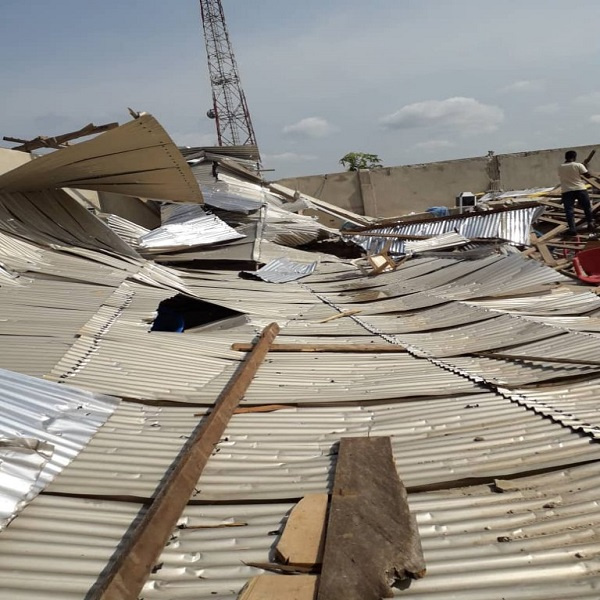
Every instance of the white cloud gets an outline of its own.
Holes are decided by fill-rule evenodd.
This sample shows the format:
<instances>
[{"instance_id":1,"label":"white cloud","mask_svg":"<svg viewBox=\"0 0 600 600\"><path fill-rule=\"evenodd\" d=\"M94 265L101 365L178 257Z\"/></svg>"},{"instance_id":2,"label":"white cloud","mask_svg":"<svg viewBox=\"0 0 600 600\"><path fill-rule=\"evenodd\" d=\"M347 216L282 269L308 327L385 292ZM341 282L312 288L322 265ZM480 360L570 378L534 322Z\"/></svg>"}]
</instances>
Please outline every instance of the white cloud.
<instances>
[{"instance_id":1,"label":"white cloud","mask_svg":"<svg viewBox=\"0 0 600 600\"><path fill-rule=\"evenodd\" d=\"M575 104L592 105L600 105L600 92L592 92L587 94L581 95L577 97L573 100Z\"/></svg>"},{"instance_id":2,"label":"white cloud","mask_svg":"<svg viewBox=\"0 0 600 600\"><path fill-rule=\"evenodd\" d=\"M292 162L309 161L316 160L318 157L314 155L301 154L292 152L285 152L278 154L263 154L263 159L272 161L277 162Z\"/></svg>"},{"instance_id":3,"label":"white cloud","mask_svg":"<svg viewBox=\"0 0 600 600\"><path fill-rule=\"evenodd\" d=\"M308 117L290 125L286 125L283 129L284 134L296 137L307 138L323 138L336 131L336 128L325 119L320 117Z\"/></svg>"},{"instance_id":4,"label":"white cloud","mask_svg":"<svg viewBox=\"0 0 600 600\"><path fill-rule=\"evenodd\" d=\"M520 80L512 83L502 88L499 92L506 93L520 93L537 92L541 91L544 87L544 82L540 80Z\"/></svg>"},{"instance_id":5,"label":"white cloud","mask_svg":"<svg viewBox=\"0 0 600 600\"><path fill-rule=\"evenodd\" d=\"M540 105L534 108L534 112L541 114L549 115L558 113L561 107L556 103L547 103L549 104Z\"/></svg>"},{"instance_id":6,"label":"white cloud","mask_svg":"<svg viewBox=\"0 0 600 600\"><path fill-rule=\"evenodd\" d=\"M434 150L453 147L457 145L447 140L439 139L430 140L418 143L414 147L427 150Z\"/></svg>"},{"instance_id":7,"label":"white cloud","mask_svg":"<svg viewBox=\"0 0 600 600\"><path fill-rule=\"evenodd\" d=\"M600 114L595 114L590 117L590 121L593 123L600 124Z\"/></svg>"},{"instance_id":8,"label":"white cloud","mask_svg":"<svg viewBox=\"0 0 600 600\"><path fill-rule=\"evenodd\" d=\"M429 100L412 104L406 105L396 112L381 118L380 122L386 129L404 129L434 127L441 127L459 130L464 134L490 133L497 130L504 117L502 109L496 106L483 104L472 98L455 97L444 100Z\"/></svg>"},{"instance_id":9,"label":"white cloud","mask_svg":"<svg viewBox=\"0 0 600 600\"><path fill-rule=\"evenodd\" d=\"M180 134L174 133L172 137L176 144L180 146L198 147L211 146L217 146L217 137L216 133L206 133L202 134L198 133L186 133Z\"/></svg>"}]
</instances>

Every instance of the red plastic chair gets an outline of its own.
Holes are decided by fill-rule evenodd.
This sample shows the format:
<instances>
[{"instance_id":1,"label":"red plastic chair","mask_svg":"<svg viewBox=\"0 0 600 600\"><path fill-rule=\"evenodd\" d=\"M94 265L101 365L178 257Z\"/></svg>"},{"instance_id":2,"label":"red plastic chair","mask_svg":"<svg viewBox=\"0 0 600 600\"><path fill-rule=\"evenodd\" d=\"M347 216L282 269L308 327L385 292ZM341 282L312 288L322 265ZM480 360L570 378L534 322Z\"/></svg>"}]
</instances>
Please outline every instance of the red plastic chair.
<instances>
[{"instance_id":1,"label":"red plastic chair","mask_svg":"<svg viewBox=\"0 0 600 600\"><path fill-rule=\"evenodd\" d=\"M579 279L588 283L600 284L600 247L599 247L579 252L573 259L573 264L576 274Z\"/></svg>"}]
</instances>

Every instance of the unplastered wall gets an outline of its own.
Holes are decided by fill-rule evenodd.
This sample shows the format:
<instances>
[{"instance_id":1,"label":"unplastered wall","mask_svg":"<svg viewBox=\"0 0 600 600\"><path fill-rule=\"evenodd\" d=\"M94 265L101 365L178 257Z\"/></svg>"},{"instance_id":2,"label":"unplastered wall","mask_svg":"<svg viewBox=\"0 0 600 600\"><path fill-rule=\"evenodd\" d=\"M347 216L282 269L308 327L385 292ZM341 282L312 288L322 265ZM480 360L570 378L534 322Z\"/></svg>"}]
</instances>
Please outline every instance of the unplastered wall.
<instances>
[{"instance_id":1,"label":"unplastered wall","mask_svg":"<svg viewBox=\"0 0 600 600\"><path fill-rule=\"evenodd\" d=\"M511 154L499 155L502 188L505 190L522 189L530 187L540 187L556 185L560 182L557 173L557 167L564 159L564 155L567 150L573 149L577 151L579 161L583 161L594 148L598 148L599 152L592 160L589 165L591 172L600 173L600 146L579 146L581 147L565 148Z\"/></svg>"},{"instance_id":2,"label":"unplastered wall","mask_svg":"<svg viewBox=\"0 0 600 600\"><path fill-rule=\"evenodd\" d=\"M466 191L475 193L489 191L496 184L504 191L535 187L552 186L558 183L557 167L562 161L567 148L554 149L456 160L395 167L389 167L363 172L349 172L284 179L277 182L283 185L357 213L380 217L388 217L422 211L432 206L454 206L456 195ZM578 159L583 160L595 146L573 147L578 153ZM590 170L600 172L600 153L590 164ZM499 183L492 183L499 176Z\"/></svg>"},{"instance_id":3,"label":"unplastered wall","mask_svg":"<svg viewBox=\"0 0 600 600\"><path fill-rule=\"evenodd\" d=\"M25 163L30 161L32 157L30 153L13 150L5 148L0 148L0 175L20 166Z\"/></svg>"}]
</instances>

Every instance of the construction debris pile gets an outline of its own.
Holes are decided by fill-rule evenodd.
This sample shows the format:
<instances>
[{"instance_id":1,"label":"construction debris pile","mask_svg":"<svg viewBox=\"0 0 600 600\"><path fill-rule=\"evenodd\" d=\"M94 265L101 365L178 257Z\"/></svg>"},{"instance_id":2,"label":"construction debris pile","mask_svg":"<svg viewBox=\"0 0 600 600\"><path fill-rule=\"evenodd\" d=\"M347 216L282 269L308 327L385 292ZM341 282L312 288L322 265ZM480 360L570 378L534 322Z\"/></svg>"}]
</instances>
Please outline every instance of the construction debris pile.
<instances>
[{"instance_id":1,"label":"construction debris pile","mask_svg":"<svg viewBox=\"0 0 600 600\"><path fill-rule=\"evenodd\" d=\"M22 150L0 178L0 600L114 600L222 600L272 598L375 600L382 598L488 600L492 598L553 600L598 598L600 446L600 297L588 283L593 238L563 240L564 220L555 189L526 190L481 198L471 212L437 217L427 214L381 220L353 213L259 178L250 149L177 149L155 118L142 113L129 123L33 160ZM592 181L594 213L600 208L600 188ZM336 218L340 230L322 224L319 215Z\"/></svg>"}]
</instances>

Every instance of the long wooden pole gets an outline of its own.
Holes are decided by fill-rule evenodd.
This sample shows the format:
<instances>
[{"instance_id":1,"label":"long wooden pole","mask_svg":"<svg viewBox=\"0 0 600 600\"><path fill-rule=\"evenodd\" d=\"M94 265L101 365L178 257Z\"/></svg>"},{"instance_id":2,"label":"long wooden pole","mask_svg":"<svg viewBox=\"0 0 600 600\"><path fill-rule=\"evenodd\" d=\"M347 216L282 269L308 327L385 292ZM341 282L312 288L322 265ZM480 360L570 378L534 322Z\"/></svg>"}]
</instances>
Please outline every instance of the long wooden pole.
<instances>
[{"instance_id":1,"label":"long wooden pole","mask_svg":"<svg viewBox=\"0 0 600 600\"><path fill-rule=\"evenodd\" d=\"M221 438L232 415L250 385L272 342L279 332L279 325L272 323L263 330L260 338L218 398L210 414L197 426L156 491L153 501L139 523L118 550L108 567L85 600L136 600L142 588L188 502L201 474L215 447Z\"/></svg>"}]
</instances>

